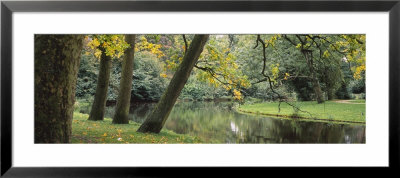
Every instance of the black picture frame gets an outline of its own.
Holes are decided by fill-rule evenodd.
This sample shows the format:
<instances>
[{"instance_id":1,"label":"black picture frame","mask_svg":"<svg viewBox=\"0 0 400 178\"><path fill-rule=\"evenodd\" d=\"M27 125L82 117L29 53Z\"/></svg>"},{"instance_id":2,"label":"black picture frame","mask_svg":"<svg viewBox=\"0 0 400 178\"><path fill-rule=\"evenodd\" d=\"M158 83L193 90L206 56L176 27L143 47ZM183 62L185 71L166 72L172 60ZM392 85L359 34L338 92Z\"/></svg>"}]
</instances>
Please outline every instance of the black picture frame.
<instances>
[{"instance_id":1,"label":"black picture frame","mask_svg":"<svg viewBox=\"0 0 400 178\"><path fill-rule=\"evenodd\" d=\"M307 1L304 0L300 1L1 1L1 96L1 176L12 177L61 177L65 176L72 177L118 177L158 175L163 176L170 174L179 175L179 171L174 168L164 169L166 168L143 168L117 167L98 168L94 167L86 168L25 168L13 167L12 162L12 58L12 22L13 12L97 12L158 11L162 12L177 11L181 12L190 11L214 12L218 11L233 12L262 12L267 11L276 12L287 11L306 12L325 11L338 12L389 12L389 115L389 169L393 170L399 168L399 139L400 131L399 122L400 114L399 110L400 92L400 34L400 0L388 1L377 1L373 0L357 1ZM195 172L205 174L207 173L194 168L190 168ZM304 173L311 170L305 169Z\"/></svg>"}]
</instances>

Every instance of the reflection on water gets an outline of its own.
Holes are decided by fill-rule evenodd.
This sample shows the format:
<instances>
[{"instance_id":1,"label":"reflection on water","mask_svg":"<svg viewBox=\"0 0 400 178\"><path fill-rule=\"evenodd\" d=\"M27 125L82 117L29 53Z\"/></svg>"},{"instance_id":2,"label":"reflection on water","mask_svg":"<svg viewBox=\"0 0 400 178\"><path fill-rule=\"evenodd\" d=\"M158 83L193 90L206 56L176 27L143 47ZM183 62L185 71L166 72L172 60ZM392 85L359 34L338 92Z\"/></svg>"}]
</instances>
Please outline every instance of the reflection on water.
<instances>
[{"instance_id":1,"label":"reflection on water","mask_svg":"<svg viewBox=\"0 0 400 178\"><path fill-rule=\"evenodd\" d=\"M254 116L237 113L232 108L232 103L228 102L182 102L176 104L167 121L164 127L177 133L193 135L199 137L206 143L365 143L365 125L337 124L318 122L310 122L284 119L270 118L263 116ZM130 115L130 119L136 122L142 123L155 105L154 103L131 104ZM106 111L106 117L112 118L115 107L108 107Z\"/></svg>"}]
</instances>

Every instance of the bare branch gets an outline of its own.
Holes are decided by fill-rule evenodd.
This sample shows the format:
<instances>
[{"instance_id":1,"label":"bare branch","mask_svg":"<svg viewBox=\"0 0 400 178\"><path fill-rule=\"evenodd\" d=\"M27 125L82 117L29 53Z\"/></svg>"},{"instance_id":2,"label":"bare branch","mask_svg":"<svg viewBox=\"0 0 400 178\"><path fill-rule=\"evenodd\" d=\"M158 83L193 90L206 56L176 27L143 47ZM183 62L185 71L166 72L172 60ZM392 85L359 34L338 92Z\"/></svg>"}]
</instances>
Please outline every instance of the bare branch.
<instances>
[{"instance_id":1,"label":"bare branch","mask_svg":"<svg viewBox=\"0 0 400 178\"><path fill-rule=\"evenodd\" d=\"M293 45L296 46L298 45L294 42L288 37L286 36L288 35L283 35L284 38Z\"/></svg>"},{"instance_id":2,"label":"bare branch","mask_svg":"<svg viewBox=\"0 0 400 178\"><path fill-rule=\"evenodd\" d=\"M273 86L273 82L270 77L269 75L265 74L266 62L267 58L266 57L266 48L269 46L264 44L266 43L261 39L260 35L258 35L257 38L257 46L259 41L262 45L263 49L263 69L261 73L265 78L254 83L260 83L266 81L268 81L269 87L272 92L278 96L279 101L278 108L278 112L280 112L280 110L281 102L285 102L285 103L299 111L307 113L312 117L311 113L304 111L290 103L282 99L282 97L279 93L274 90ZM289 40L285 34L283 38L287 38L292 44L296 44L294 43L292 43L290 39Z\"/></svg>"},{"instance_id":3,"label":"bare branch","mask_svg":"<svg viewBox=\"0 0 400 178\"><path fill-rule=\"evenodd\" d=\"M182 35L185 45L185 55L188 47L188 46L186 38L184 34Z\"/></svg>"}]
</instances>

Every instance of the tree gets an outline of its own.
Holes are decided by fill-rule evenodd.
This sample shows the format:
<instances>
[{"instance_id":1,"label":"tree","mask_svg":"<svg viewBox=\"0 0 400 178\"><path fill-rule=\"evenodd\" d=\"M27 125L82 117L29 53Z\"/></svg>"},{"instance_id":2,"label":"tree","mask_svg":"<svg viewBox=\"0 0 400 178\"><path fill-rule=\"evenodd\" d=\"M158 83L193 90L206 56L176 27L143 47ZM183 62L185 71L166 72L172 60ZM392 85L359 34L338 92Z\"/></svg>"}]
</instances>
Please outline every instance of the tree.
<instances>
[{"instance_id":1,"label":"tree","mask_svg":"<svg viewBox=\"0 0 400 178\"><path fill-rule=\"evenodd\" d=\"M128 46L121 35L94 35L92 41L87 44L93 51L94 55L100 59L100 66L95 96L91 111L88 119L96 121L104 119L105 106L107 98L108 88L110 77L110 73L112 61L111 61L113 57L120 57L123 53L123 52Z\"/></svg>"},{"instance_id":2,"label":"tree","mask_svg":"<svg viewBox=\"0 0 400 178\"><path fill-rule=\"evenodd\" d=\"M319 46L311 36L307 35L294 35L293 39L289 38L289 35L284 35L284 38L292 44L298 48L303 55L306 60L307 65L309 70L310 76L309 76L311 80L316 98L317 102L319 103L323 103L324 101L323 93L322 92L319 81L316 74L314 57L313 53L315 49L313 48L315 44L316 45L318 49ZM295 42L297 38L298 42Z\"/></svg>"},{"instance_id":3,"label":"tree","mask_svg":"<svg viewBox=\"0 0 400 178\"><path fill-rule=\"evenodd\" d=\"M121 78L118 96L117 103L113 120L114 125L115 124L128 124L129 122L129 117L128 119L130 103L131 95L132 81L133 69L134 55L135 45L135 41L136 35L125 35L125 39L126 41L130 46L130 48L127 48L125 52L122 65L122 69Z\"/></svg>"},{"instance_id":4,"label":"tree","mask_svg":"<svg viewBox=\"0 0 400 178\"><path fill-rule=\"evenodd\" d=\"M328 100L331 100L336 98L335 94L337 90L341 87L342 81L344 81L343 73L341 67L341 59L340 57L336 57L334 58L327 58L321 62L323 63L323 64L319 71L322 75L322 81L325 85L325 90L327 94Z\"/></svg>"},{"instance_id":5,"label":"tree","mask_svg":"<svg viewBox=\"0 0 400 178\"><path fill-rule=\"evenodd\" d=\"M209 35L195 35L190 45L185 54L181 63L176 71L167 88L157 105L152 112L146 119L137 131L140 132L148 132L159 133L164 125L180 93L189 77L192 70L198 59L200 55L203 50L204 46L208 39Z\"/></svg>"},{"instance_id":6,"label":"tree","mask_svg":"<svg viewBox=\"0 0 400 178\"><path fill-rule=\"evenodd\" d=\"M195 69L192 73L192 75L196 76L197 80L188 80L190 81L198 81L209 85L201 87L203 91L199 91L200 87L196 87L196 91L192 90L195 84L185 85L184 91L187 95L189 90L192 95L192 99L207 99L214 98L212 95L228 94L233 95L235 99L241 101L243 98L240 91L244 88L248 88L250 85L246 75L243 75L240 65L236 63L237 58L232 49L227 46L234 47L234 41L236 41L233 35L211 35L208 40L208 42L205 46L203 51L195 65L194 64ZM170 58L166 60L167 65L165 69L176 70L183 58L182 54L186 54L187 44L191 38L189 34L187 38L183 34L181 38L176 38L180 36L175 36L175 41L174 45L179 47L172 50L173 54ZM201 96L202 94L211 94L208 96ZM211 90L219 92L216 93L211 93ZM205 84L197 83L203 85Z\"/></svg>"},{"instance_id":7,"label":"tree","mask_svg":"<svg viewBox=\"0 0 400 178\"><path fill-rule=\"evenodd\" d=\"M319 81L316 75L316 73L314 67L314 62L312 53L313 51L305 49L302 49L301 51L304 56L306 60L306 62L309 68L310 74L312 76L310 76L313 86L314 92L316 96L316 99L318 103L323 103L324 101L323 93L322 92Z\"/></svg>"},{"instance_id":8,"label":"tree","mask_svg":"<svg viewBox=\"0 0 400 178\"><path fill-rule=\"evenodd\" d=\"M110 76L110 69L112 64L111 57L106 55L105 50L105 48L101 47L100 46L101 53L102 51L100 62L99 72L98 77L96 91L90 114L88 120L98 121L99 120L103 120L105 110L105 106L107 97L108 88Z\"/></svg>"},{"instance_id":9,"label":"tree","mask_svg":"<svg viewBox=\"0 0 400 178\"><path fill-rule=\"evenodd\" d=\"M71 138L71 127L73 115L73 107L75 100L75 94L77 75L79 67L81 53L83 44L82 41L83 35L35 35L35 71L34 75L35 83L34 114L35 118L34 133L35 143L69 143Z\"/></svg>"}]
</instances>

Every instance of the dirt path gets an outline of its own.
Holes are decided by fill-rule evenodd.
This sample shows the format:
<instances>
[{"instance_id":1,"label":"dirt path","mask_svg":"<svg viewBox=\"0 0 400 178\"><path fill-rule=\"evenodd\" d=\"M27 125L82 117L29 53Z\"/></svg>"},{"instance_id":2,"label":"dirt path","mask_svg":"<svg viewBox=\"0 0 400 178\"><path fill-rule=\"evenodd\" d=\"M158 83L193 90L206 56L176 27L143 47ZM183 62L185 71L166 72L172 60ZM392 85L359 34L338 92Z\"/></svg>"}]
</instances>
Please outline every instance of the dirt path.
<instances>
[{"instance_id":1,"label":"dirt path","mask_svg":"<svg viewBox=\"0 0 400 178\"><path fill-rule=\"evenodd\" d=\"M335 100L334 102L340 103L351 104L366 104L364 103L357 103L349 102L352 100Z\"/></svg>"}]
</instances>

